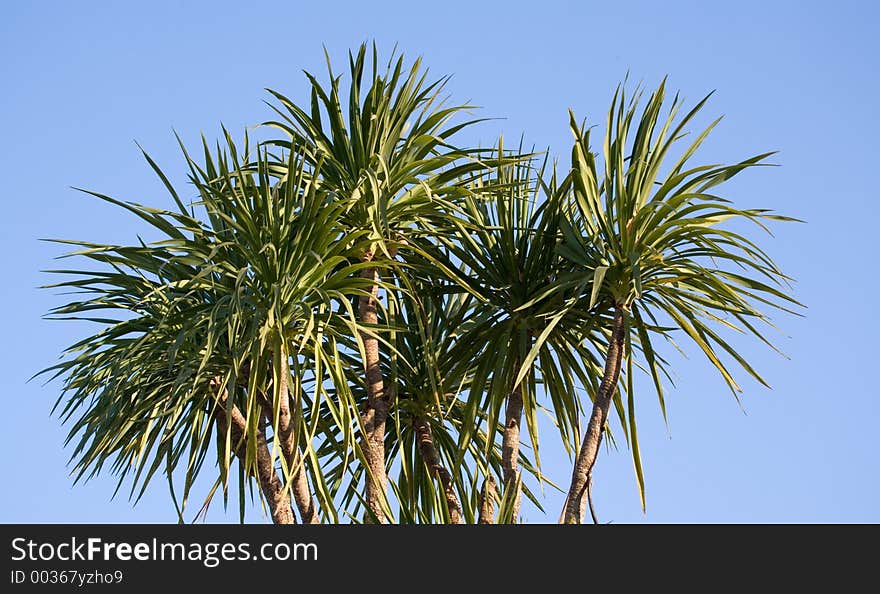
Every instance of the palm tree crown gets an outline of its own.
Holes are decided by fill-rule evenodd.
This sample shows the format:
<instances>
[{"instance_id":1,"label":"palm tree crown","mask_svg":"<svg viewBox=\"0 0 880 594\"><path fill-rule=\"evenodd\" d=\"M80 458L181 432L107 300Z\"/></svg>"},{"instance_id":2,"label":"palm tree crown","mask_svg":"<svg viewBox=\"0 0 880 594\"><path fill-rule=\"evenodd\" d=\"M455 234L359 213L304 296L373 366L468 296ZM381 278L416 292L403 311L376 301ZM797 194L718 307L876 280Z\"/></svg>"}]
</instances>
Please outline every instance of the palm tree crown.
<instances>
[{"instance_id":1,"label":"palm tree crown","mask_svg":"<svg viewBox=\"0 0 880 594\"><path fill-rule=\"evenodd\" d=\"M662 384L663 364L653 345L657 338L670 339L677 330L693 341L716 368L735 394L741 390L720 354L725 353L758 382L767 383L716 329L722 327L753 335L770 345L758 323L770 323L760 306L790 311L786 305L798 303L784 292L788 279L757 245L740 232L720 227L726 221L745 220L766 229L763 220L793 221L762 209L740 209L711 190L745 169L761 165L771 153L765 153L732 165L689 165L693 155L719 120L714 121L678 155L672 156L686 126L707 102L707 96L681 118L677 118L681 103L677 96L665 118L661 118L665 89L665 80L650 96L638 120L639 93L627 103L623 88L614 95L603 145L604 175L598 174L597 159L590 146L590 131L570 118L575 140L572 155L573 206L560 251L591 280L589 306L594 313L613 315L603 382L575 471L567 505L566 521L579 521L584 512L586 490L610 399L621 373L621 361L625 359L630 431L635 434L632 365L633 344L642 354L665 415ZM633 450L644 503L643 481L638 451Z\"/></svg>"}]
</instances>

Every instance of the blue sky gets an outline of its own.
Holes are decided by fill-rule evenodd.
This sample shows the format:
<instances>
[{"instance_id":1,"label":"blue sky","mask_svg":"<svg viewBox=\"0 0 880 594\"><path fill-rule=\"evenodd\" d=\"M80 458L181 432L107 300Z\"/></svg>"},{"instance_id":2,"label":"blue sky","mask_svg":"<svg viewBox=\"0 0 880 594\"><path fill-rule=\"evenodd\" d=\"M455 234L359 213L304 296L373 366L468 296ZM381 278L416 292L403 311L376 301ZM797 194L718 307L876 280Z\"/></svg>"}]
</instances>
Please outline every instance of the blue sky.
<instances>
[{"instance_id":1,"label":"blue sky","mask_svg":"<svg viewBox=\"0 0 880 594\"><path fill-rule=\"evenodd\" d=\"M266 86L299 100L307 99L303 68L321 73L324 44L342 70L346 50L372 38L387 52L395 42L409 56L422 55L434 75L454 74L448 88L454 99L482 106L479 114L498 118L474 130L465 140L490 144L500 132L565 157L570 147L567 109L600 124L616 84L626 75L651 87L668 73L670 86L693 102L715 89L705 115L725 115L701 156L705 162L731 161L774 149L781 167L753 170L734 181L727 195L744 207L769 207L807 222L777 227L762 243L796 282L795 296L808 306L804 318L780 317L778 342L789 360L746 341L741 350L768 377L772 391L744 381L743 412L710 367L696 356L675 359L678 382L668 395L669 425L665 426L651 391L643 390L639 417L649 510L642 514L628 451L603 451L596 469L594 496L601 521L619 522L877 522L879 391L873 378L878 319L871 307L879 283L873 271L877 184L871 181L878 156L878 9L871 2L546 2L339 3L243 2L133 3L74 2L10 3L0 24L2 160L8 174L2 191L6 225L1 235L5 281L0 289L4 336L0 361L5 413L0 434L0 522L168 522L177 519L163 483L156 483L136 508L123 495L111 500L115 479L103 476L72 488L62 442L67 431L49 413L60 386L27 380L88 328L40 319L64 298L36 287L49 281L39 270L52 267L60 248L37 240L46 236L129 243L144 228L125 214L69 189L74 185L160 207L170 202L133 143L137 140L182 186L185 176L172 128L191 146L202 132L215 139L221 121L234 132L268 118ZM565 485L570 463L551 447L549 431L543 438L546 472ZM547 492L547 516L525 509L528 521L555 521L563 497ZM210 521L234 521L237 513L214 506ZM264 521L256 509L248 519Z\"/></svg>"}]
</instances>

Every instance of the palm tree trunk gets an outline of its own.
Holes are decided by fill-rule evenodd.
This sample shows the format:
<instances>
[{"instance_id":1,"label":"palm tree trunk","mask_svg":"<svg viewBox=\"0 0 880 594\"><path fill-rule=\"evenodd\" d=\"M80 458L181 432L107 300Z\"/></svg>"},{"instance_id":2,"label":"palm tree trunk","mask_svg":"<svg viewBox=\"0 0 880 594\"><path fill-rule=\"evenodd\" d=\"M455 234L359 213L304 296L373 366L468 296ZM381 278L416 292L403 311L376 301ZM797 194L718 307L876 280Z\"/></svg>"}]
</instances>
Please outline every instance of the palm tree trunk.
<instances>
[{"instance_id":1,"label":"palm tree trunk","mask_svg":"<svg viewBox=\"0 0 880 594\"><path fill-rule=\"evenodd\" d=\"M293 490L294 500L300 513L301 520L303 524L319 524L320 520L314 500L311 493L308 481L303 463L297 451L295 458L290 464L295 468L299 466L295 471L294 478L292 486Z\"/></svg>"},{"instance_id":2,"label":"palm tree trunk","mask_svg":"<svg viewBox=\"0 0 880 594\"><path fill-rule=\"evenodd\" d=\"M259 473L259 478L264 495L269 503L273 522L277 524L297 524L296 518L293 511L289 494L283 483L278 477L267 441L265 433L265 426L262 422L257 434L257 457Z\"/></svg>"},{"instance_id":3,"label":"palm tree trunk","mask_svg":"<svg viewBox=\"0 0 880 594\"><path fill-rule=\"evenodd\" d=\"M277 429L282 452L288 472L292 474L291 486L293 491L293 496L303 524L316 524L320 522L315 504L311 494L303 462L296 441L294 423L288 389L289 367L286 354L282 348L279 353L281 357L279 391L279 415ZM268 405L265 412L268 418L272 421L275 413ZM299 402L294 402L295 407L299 406Z\"/></svg>"},{"instance_id":4,"label":"palm tree trunk","mask_svg":"<svg viewBox=\"0 0 880 594\"><path fill-rule=\"evenodd\" d=\"M514 523L518 515L521 498L521 487L519 483L520 474L518 467L520 440L520 430L523 408L522 381L518 386L512 390L507 399L505 413L505 425L502 443L502 465L504 485L504 497L508 499L513 496L513 511L512 516ZM518 363L514 369L519 369Z\"/></svg>"},{"instance_id":5,"label":"palm tree trunk","mask_svg":"<svg viewBox=\"0 0 880 594\"><path fill-rule=\"evenodd\" d=\"M462 524L462 510L449 472L441 463L434 443L432 431L430 425L423 418L416 418L415 426L419 451L423 461L434 476L438 477L442 486L446 500L449 513L449 524Z\"/></svg>"},{"instance_id":6,"label":"palm tree trunk","mask_svg":"<svg viewBox=\"0 0 880 594\"><path fill-rule=\"evenodd\" d=\"M385 465L385 450L384 443L386 422L389 404L385 396L383 380L380 364L379 341L375 336L365 332L360 332L365 352L364 365L367 393L367 405L362 417L365 434L362 440L362 446L369 467L366 479L366 499L372 515L368 514L367 521L385 522L384 503L387 487L387 477ZM359 298L358 310L360 322L367 326L375 326L378 322L377 310L379 273L375 266L363 270L361 277L372 281L370 296L363 296Z\"/></svg>"},{"instance_id":7,"label":"palm tree trunk","mask_svg":"<svg viewBox=\"0 0 880 594\"><path fill-rule=\"evenodd\" d=\"M616 306L614 314L611 338L605 362L603 377L594 401L591 415L573 471L571 484L564 510L563 523L576 524L581 522L585 514L591 473L595 463L607 419L611 401L618 382L621 370L626 330L626 312L622 306Z\"/></svg>"},{"instance_id":8,"label":"palm tree trunk","mask_svg":"<svg viewBox=\"0 0 880 594\"><path fill-rule=\"evenodd\" d=\"M291 502L287 491L276 473L265 435L265 425L262 421L256 436L257 440L257 464L256 473L265 500L269 508L272 519L274 524L296 524L296 518L291 507ZM218 402L215 408L215 416L220 434L224 436L229 425L230 437L235 453L243 462L246 458L246 441L245 437L247 425L246 420L236 405L232 407L231 413L227 416L225 409L225 394ZM231 421L231 425L226 424Z\"/></svg>"},{"instance_id":9,"label":"palm tree trunk","mask_svg":"<svg viewBox=\"0 0 880 594\"><path fill-rule=\"evenodd\" d=\"M491 474L484 482L479 498L479 509L478 524L494 524L495 504L497 496L495 479Z\"/></svg>"}]
</instances>

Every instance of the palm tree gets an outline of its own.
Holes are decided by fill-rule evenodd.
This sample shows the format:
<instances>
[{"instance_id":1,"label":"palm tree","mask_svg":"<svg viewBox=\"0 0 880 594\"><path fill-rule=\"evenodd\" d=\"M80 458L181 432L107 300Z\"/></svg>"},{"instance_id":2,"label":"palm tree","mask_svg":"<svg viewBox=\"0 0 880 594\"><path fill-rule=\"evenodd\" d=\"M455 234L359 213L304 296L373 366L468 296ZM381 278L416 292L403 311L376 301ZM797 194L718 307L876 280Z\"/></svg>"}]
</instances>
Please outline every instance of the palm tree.
<instances>
[{"instance_id":1,"label":"palm tree","mask_svg":"<svg viewBox=\"0 0 880 594\"><path fill-rule=\"evenodd\" d=\"M624 364L630 431L634 434L633 353L639 349L663 407L662 366L654 347L657 338L670 339L676 330L695 343L722 376L736 397L740 388L720 355L725 354L760 383L767 383L716 329L722 327L755 336L772 347L758 323L771 323L760 307L789 311L785 304L798 304L785 291L788 279L759 246L738 231L720 228L721 222L742 220L765 228L762 220L793 221L765 210L736 208L711 190L745 169L760 165L773 153L762 154L732 165L689 166L689 160L719 120L714 121L672 162L672 149L683 136L682 131L704 105L708 96L676 122L681 102L676 96L666 119L660 117L665 95L665 81L651 95L639 118L635 119L640 94L627 102L623 88L616 91L608 116L603 150L604 176L600 179L590 144L590 131L570 117L575 143L572 152L573 211L559 251L590 279L588 313L611 320L605 329L608 339L600 385L595 395L592 411L575 463L563 517L565 523L580 523L585 511L592 470ZM638 452L635 448L634 455L644 506L644 491ZM635 122L635 136L629 133Z\"/></svg>"},{"instance_id":2,"label":"palm tree","mask_svg":"<svg viewBox=\"0 0 880 594\"><path fill-rule=\"evenodd\" d=\"M370 242L359 256L366 265L359 274L372 285L372 290L359 298L357 307L362 330L358 339L367 398L361 418L362 449L367 466L366 499L372 521L384 522L388 514L387 493L386 424L391 405L390 395L394 388L382 374L380 313L381 262L394 263L401 248L401 255L420 252L426 236L445 226L447 213L455 210L454 200L462 193L465 181L483 166L470 152L454 148L448 143L455 133L479 120L470 120L453 125L449 120L470 106L444 106L440 96L447 78L429 83L418 59L406 70L403 55L393 56L382 73L374 44L368 80L364 81L367 46L362 45L356 55L349 54L350 76L347 101L340 96L340 78L335 76L327 58L330 85L326 89L315 77L307 73L311 86L310 110L306 111L278 92L271 91L281 105L275 108L282 120L266 123L284 131L290 139L274 142L283 148L298 147L310 164L321 169L317 182L324 191L347 203L341 219L349 233L366 233Z\"/></svg>"},{"instance_id":3,"label":"palm tree","mask_svg":"<svg viewBox=\"0 0 880 594\"><path fill-rule=\"evenodd\" d=\"M662 381L669 365L654 345L682 334L699 346L736 394L740 391L722 355L763 383L756 370L721 336L720 325L764 340L765 308L789 311L788 279L752 240L723 222L791 220L763 210L739 210L711 190L744 169L763 164L769 153L732 165L693 166L688 163L715 123L673 159L667 158L707 99L678 119L679 99L663 119L664 85L658 87L637 119L638 95L629 101L619 89L609 110L601 180L587 129L570 117L575 140L571 168L564 178L522 150L455 148L451 137L478 120L452 121L469 106L446 106L440 97L446 78L429 83L418 59L408 67L395 53L384 69L364 45L350 57L347 98L328 63L329 86L312 77L308 110L273 91L280 120L266 123L284 134L257 147L236 144L224 128L224 142L212 150L203 138L204 160L192 158L181 144L197 199L187 204L152 158L143 153L175 203L169 211L88 192L141 218L159 239L122 246L63 240L87 266L51 271L64 277L55 285L80 295L52 312L54 318L91 320L99 328L67 349L61 361L43 372L64 381L56 407L70 427L76 481L110 468L138 499L159 472L165 475L181 522L196 479L216 455L216 478L200 510L205 510L218 492L227 506L230 482L237 482L242 521L248 492L256 491L273 522L516 523L523 494L540 508L533 486L552 484L540 470L538 410L548 409L564 446L576 459L562 521L581 522L588 501L592 472L613 403L633 458L644 507L644 488L635 419L634 369L650 374L665 417ZM587 394L593 408L582 440L580 422ZM530 447L523 445L522 422L527 426Z\"/></svg>"},{"instance_id":4,"label":"palm tree","mask_svg":"<svg viewBox=\"0 0 880 594\"><path fill-rule=\"evenodd\" d=\"M493 167L474 183L474 194L464 199L465 223L458 234L438 238L449 254L448 266L460 265L469 290L479 296L457 334L452 358L475 369L466 400L471 415L480 410L487 416L487 431L492 435L504 409L502 447L502 480L504 500L511 510L510 519L515 522L520 508L520 429L524 412L536 464L540 468L537 422L538 409L538 384L542 384L564 444L570 449L576 443L579 411L578 386L583 386L589 394L595 393L598 362L583 340L602 340L601 334L592 330L597 320L576 307L583 291L583 275L558 253L567 183L558 186L554 174L546 183L543 179L544 166L537 168L534 158L512 161L499 141L495 160L485 160ZM472 434L466 429L459 438L464 448Z\"/></svg>"},{"instance_id":5,"label":"palm tree","mask_svg":"<svg viewBox=\"0 0 880 594\"><path fill-rule=\"evenodd\" d=\"M390 377L394 392L385 445L390 468L388 484L395 497L397 520L401 523L495 523L495 500L491 495L481 496L480 478L502 473L502 454L498 444L502 427L489 434L486 430L486 412L466 406L475 366L460 362L455 344L464 336L461 330L472 316L476 299L447 278L429 270L428 262L424 261L406 271L398 271L396 283L384 285L389 302L381 311L379 324L388 327L388 356L381 359L383 377ZM353 465L344 445L346 439L339 427L344 424L335 424L336 432L319 451L328 462L322 471L328 483L344 484L338 507L352 517L357 517L361 501L359 485L365 474L365 467ZM352 384L349 390L356 395L366 390L356 376L360 364L357 348L351 336L346 343L340 343L337 355ZM540 476L530 459L522 453L518 462L529 474ZM512 511L503 502L497 511L497 520L507 520ZM459 443L462 432L469 432L467 443L462 447ZM526 495L541 507L534 494L526 488Z\"/></svg>"},{"instance_id":6,"label":"palm tree","mask_svg":"<svg viewBox=\"0 0 880 594\"><path fill-rule=\"evenodd\" d=\"M212 447L216 445L218 477L205 505L220 485L226 501L231 462L237 458L243 520L245 483L255 479L274 523L295 523L291 497L304 524L335 517L332 494L319 471L313 439L318 429L317 406L331 385L345 393L346 379L336 372L334 343L357 329L355 316L339 315L336 304L369 293L371 283L360 278L363 233L350 233L337 222L344 207L311 181L321 172L309 169L301 154L291 151L283 171L261 151L249 169L243 163L250 158L247 141L241 154L227 133L227 147L212 157L206 143L203 165L185 155L200 199L188 208L154 161L146 157L166 186L178 209L170 211L147 207L91 192L94 196L128 210L151 225L162 238L149 244L125 246L69 241L80 249L71 253L105 265L105 269L54 270L67 278L56 285L85 294L83 298L53 310L55 317L96 321L100 330L68 348L66 360L45 371L64 376L62 417L74 421L68 440L79 438L73 454L77 479L97 473L109 461L122 482L129 476L139 498L161 466L174 496L173 473L179 466L185 469L182 497L178 510L181 520L191 487Z\"/></svg>"},{"instance_id":7,"label":"palm tree","mask_svg":"<svg viewBox=\"0 0 880 594\"><path fill-rule=\"evenodd\" d=\"M398 461L397 479L391 481L400 504L401 522L418 522L475 523L479 518L479 483L481 476L499 472L502 467L502 453L497 444L498 430L487 429L484 410L471 415L465 396L472 388L474 366L460 363L455 346L462 337L460 330L471 316L475 299L470 295L458 293L456 286L441 278L409 278L410 291L398 286L394 303L401 305L397 317L408 330L394 333L392 338L393 356L386 359L385 376L393 379L397 391L394 412L389 418L392 426L389 456ZM459 443L459 436L469 431L473 436L463 448ZM521 462L529 472L536 472L530 460L523 456ZM506 517L507 509L501 508L499 516Z\"/></svg>"}]
</instances>

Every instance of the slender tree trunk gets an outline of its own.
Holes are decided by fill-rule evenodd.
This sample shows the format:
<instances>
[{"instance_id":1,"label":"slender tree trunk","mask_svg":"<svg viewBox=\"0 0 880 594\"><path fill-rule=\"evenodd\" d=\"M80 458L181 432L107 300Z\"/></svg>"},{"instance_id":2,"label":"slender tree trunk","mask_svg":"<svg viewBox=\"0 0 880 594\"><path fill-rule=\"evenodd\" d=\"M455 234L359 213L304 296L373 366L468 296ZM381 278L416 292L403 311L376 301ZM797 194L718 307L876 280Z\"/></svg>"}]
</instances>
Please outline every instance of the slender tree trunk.
<instances>
[{"instance_id":1,"label":"slender tree trunk","mask_svg":"<svg viewBox=\"0 0 880 594\"><path fill-rule=\"evenodd\" d=\"M265 423L261 422L256 436L257 442L257 464L256 473L265 500L269 508L272 519L275 524L295 524L296 520L287 491L276 473L265 435ZM220 434L225 435L228 425L230 432L230 436L234 451L243 462L246 458L246 436L247 422L237 406L233 405L231 412L227 417L225 410L225 393L218 402L214 412Z\"/></svg>"},{"instance_id":2,"label":"slender tree trunk","mask_svg":"<svg viewBox=\"0 0 880 594\"><path fill-rule=\"evenodd\" d=\"M304 466L296 440L293 416L291 410L288 385L289 371L289 365L286 354L282 348L280 352L281 356L281 370L279 387L280 401L279 406L278 433L282 451L288 471L292 473L291 485L293 492L293 497L298 509L303 524L317 524L319 520L314 501L311 494ZM275 412L270 409L267 416L272 419ZM298 408L300 403L294 401L294 406Z\"/></svg>"},{"instance_id":3,"label":"slender tree trunk","mask_svg":"<svg viewBox=\"0 0 880 594\"><path fill-rule=\"evenodd\" d=\"M564 510L563 523L572 524L580 523L585 515L591 473L597 457L609 411L611 401L620 376L626 331L626 313L623 307L617 306L614 313L611 338L606 358L603 377L594 401L592 412L573 471L571 484Z\"/></svg>"},{"instance_id":4,"label":"slender tree trunk","mask_svg":"<svg viewBox=\"0 0 880 594\"><path fill-rule=\"evenodd\" d=\"M484 482L479 499L479 511L478 524L494 524L495 502L497 497L496 484L494 477L490 475Z\"/></svg>"},{"instance_id":5,"label":"slender tree trunk","mask_svg":"<svg viewBox=\"0 0 880 594\"><path fill-rule=\"evenodd\" d=\"M296 471L294 476L293 487L294 500L300 513L301 519L303 524L319 524L320 520L314 500L311 493L306 473L304 467L300 466ZM292 462L293 465L302 464L299 454L297 453L296 460Z\"/></svg>"},{"instance_id":6,"label":"slender tree trunk","mask_svg":"<svg viewBox=\"0 0 880 594\"><path fill-rule=\"evenodd\" d=\"M433 475L439 478L446 500L450 518L450 524L462 524L462 510L449 471L441 464L433 438L432 430L427 421L421 418L416 418L415 425L419 450L422 459Z\"/></svg>"},{"instance_id":7,"label":"slender tree trunk","mask_svg":"<svg viewBox=\"0 0 880 594\"><path fill-rule=\"evenodd\" d=\"M261 487L268 501L271 497L270 509L274 524L293 524L297 523L291 504L289 493L275 471L274 462L267 441L265 433L265 424L261 423L256 436L257 440L257 456Z\"/></svg>"},{"instance_id":8,"label":"slender tree trunk","mask_svg":"<svg viewBox=\"0 0 880 594\"><path fill-rule=\"evenodd\" d=\"M362 445L369 468L366 479L366 495L367 503L376 521L383 524L386 520L383 505L387 488L387 477L385 465L385 449L384 444L386 421L390 404L385 396L383 380L380 364L379 343L377 338L365 332L360 332L365 351L364 367L367 390L367 405L362 417L365 434L362 440ZM363 270L362 277L373 281L370 297L360 296L358 309L361 323L372 327L378 323L377 306L379 286L379 273L377 268L371 267ZM368 514L367 521L373 520Z\"/></svg>"},{"instance_id":9,"label":"slender tree trunk","mask_svg":"<svg viewBox=\"0 0 880 594\"><path fill-rule=\"evenodd\" d=\"M512 496L513 513L511 517L515 523L519 511L521 496L521 486L519 482L520 473L518 469L520 441L520 431L523 408L522 381L518 386L512 390L507 399L505 413L505 425L502 443L502 465L504 485L504 495L507 500ZM515 369L519 369L518 361Z\"/></svg>"}]
</instances>

